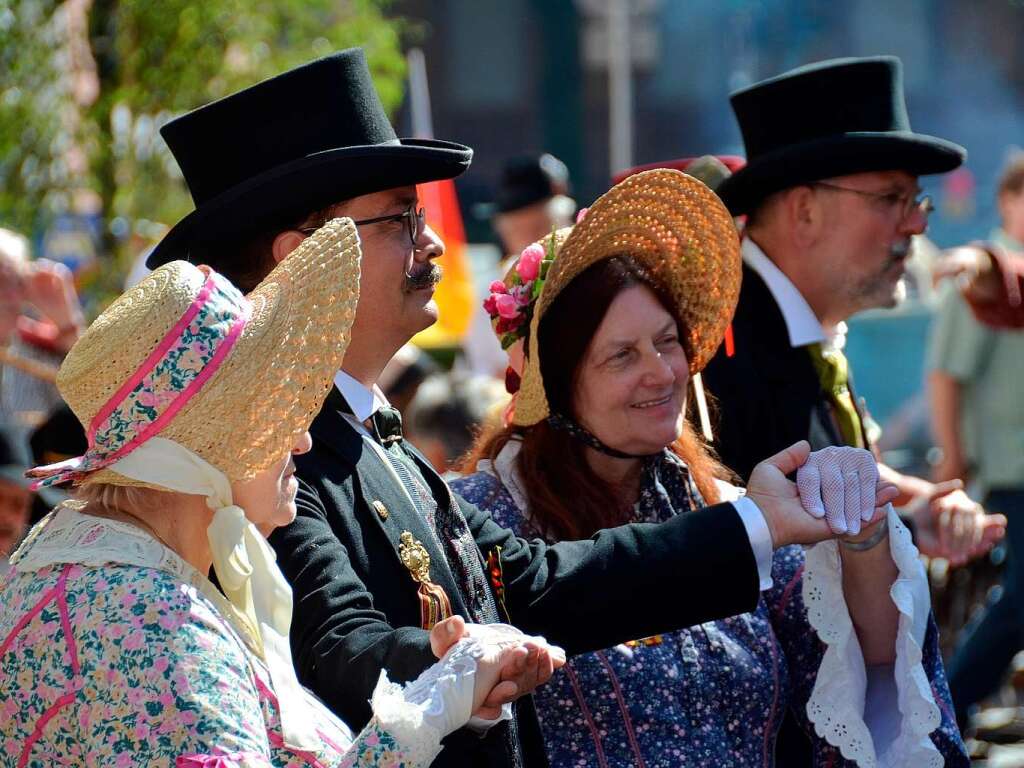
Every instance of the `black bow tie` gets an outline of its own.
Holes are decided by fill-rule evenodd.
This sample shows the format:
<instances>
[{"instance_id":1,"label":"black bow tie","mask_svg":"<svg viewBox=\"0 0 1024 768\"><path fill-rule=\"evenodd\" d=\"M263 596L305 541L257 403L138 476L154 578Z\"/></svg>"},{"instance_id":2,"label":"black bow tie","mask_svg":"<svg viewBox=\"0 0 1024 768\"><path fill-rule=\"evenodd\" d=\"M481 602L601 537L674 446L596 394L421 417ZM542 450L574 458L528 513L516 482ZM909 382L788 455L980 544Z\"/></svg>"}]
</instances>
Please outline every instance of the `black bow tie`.
<instances>
[{"instance_id":1,"label":"black bow tie","mask_svg":"<svg viewBox=\"0 0 1024 768\"><path fill-rule=\"evenodd\" d=\"M402 420L400 412L394 408L389 406L380 408L370 418L374 432L379 442L386 446L399 441L403 438L402 427Z\"/></svg>"}]
</instances>

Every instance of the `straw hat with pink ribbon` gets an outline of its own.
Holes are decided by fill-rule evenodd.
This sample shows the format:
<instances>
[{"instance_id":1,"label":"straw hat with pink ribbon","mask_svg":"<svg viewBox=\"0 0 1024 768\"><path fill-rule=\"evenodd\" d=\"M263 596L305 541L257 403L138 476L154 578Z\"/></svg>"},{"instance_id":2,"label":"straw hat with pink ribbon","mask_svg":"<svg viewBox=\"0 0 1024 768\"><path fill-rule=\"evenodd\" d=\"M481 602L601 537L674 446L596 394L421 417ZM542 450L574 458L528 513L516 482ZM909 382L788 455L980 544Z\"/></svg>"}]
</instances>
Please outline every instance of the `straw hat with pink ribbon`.
<instances>
[{"instance_id":1,"label":"straw hat with pink ribbon","mask_svg":"<svg viewBox=\"0 0 1024 768\"><path fill-rule=\"evenodd\" d=\"M293 596L265 540L232 499L231 481L247 480L286 455L322 405L347 348L359 294L360 252L358 235L351 219L335 219L305 240L251 293L243 296L223 275L179 260L163 265L112 304L90 327L66 357L57 378L58 389L86 430L89 449L80 457L29 471L37 486L102 483L202 495L214 513L208 532L217 577L238 618L267 664L280 702L285 743L299 748L318 744L294 670L288 638Z\"/></svg>"}]
</instances>

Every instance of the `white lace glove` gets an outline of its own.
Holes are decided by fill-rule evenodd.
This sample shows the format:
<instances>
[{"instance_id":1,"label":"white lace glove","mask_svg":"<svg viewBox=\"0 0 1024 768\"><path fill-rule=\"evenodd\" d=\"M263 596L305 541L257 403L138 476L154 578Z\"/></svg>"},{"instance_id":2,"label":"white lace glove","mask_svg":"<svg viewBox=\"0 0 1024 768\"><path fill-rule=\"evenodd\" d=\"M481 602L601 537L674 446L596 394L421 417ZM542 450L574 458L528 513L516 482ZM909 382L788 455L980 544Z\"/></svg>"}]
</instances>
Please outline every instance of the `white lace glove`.
<instances>
[{"instance_id":1,"label":"white lace glove","mask_svg":"<svg viewBox=\"0 0 1024 768\"><path fill-rule=\"evenodd\" d=\"M876 491L879 478L879 472L873 455L867 450L850 447L829 447L822 450L811 453L807 461L797 472L797 486L802 505L807 512L816 518L825 518L831 530L837 534L858 535L863 521L869 520L874 516Z\"/></svg>"},{"instance_id":2,"label":"white lace glove","mask_svg":"<svg viewBox=\"0 0 1024 768\"><path fill-rule=\"evenodd\" d=\"M517 629L505 624L476 625L468 624L469 636L462 638L445 653L444 657L403 688L389 681L384 670L372 697L371 705L380 725L405 746L434 744L468 723L472 714L478 663L495 661L504 650L521 645L530 638ZM502 716L495 722L512 717L510 708L503 708Z\"/></svg>"}]
</instances>

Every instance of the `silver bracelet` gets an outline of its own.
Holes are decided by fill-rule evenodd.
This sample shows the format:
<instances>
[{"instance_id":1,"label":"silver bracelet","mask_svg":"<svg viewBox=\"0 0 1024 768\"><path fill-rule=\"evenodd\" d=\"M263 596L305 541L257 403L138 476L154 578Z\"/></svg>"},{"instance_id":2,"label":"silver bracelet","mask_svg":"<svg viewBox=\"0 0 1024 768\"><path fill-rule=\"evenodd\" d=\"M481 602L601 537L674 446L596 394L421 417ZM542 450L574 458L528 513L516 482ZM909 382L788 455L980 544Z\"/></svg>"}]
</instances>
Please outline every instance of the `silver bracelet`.
<instances>
[{"instance_id":1,"label":"silver bracelet","mask_svg":"<svg viewBox=\"0 0 1024 768\"><path fill-rule=\"evenodd\" d=\"M874 532L867 538L861 541L851 541L841 538L839 540L840 544L847 549L859 552L869 550L878 545L888 534L888 517L884 517Z\"/></svg>"}]
</instances>

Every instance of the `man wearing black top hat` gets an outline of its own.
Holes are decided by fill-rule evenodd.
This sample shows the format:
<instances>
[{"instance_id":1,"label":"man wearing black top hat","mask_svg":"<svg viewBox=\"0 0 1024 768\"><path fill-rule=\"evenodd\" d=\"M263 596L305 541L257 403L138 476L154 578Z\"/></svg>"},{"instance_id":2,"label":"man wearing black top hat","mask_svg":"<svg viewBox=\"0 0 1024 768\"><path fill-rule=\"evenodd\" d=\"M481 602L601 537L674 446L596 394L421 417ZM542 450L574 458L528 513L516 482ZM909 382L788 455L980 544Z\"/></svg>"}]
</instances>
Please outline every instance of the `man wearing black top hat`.
<instances>
[{"instance_id":1,"label":"man wearing black top hat","mask_svg":"<svg viewBox=\"0 0 1024 768\"><path fill-rule=\"evenodd\" d=\"M859 310L896 305L912 235L923 233L933 204L918 188L917 176L951 171L963 162L966 150L950 141L912 132L904 103L901 64L894 56L823 61L788 72L735 93L731 99L748 153L748 164L723 182L717 191L734 215L747 217L743 235L743 287L733 326L734 355L722 348L703 375L722 407L715 443L724 462L746 479L759 456L799 439L808 439L813 448L842 444L871 447L872 439L863 405L853 394L851 375L841 349L843 322ZM983 539L945 542L942 549L933 537L936 522L925 504L916 506L919 546L960 561L989 547L1002 525L1001 517L986 518L955 484L936 484L887 471L904 493L903 503L932 500Z\"/></svg>"},{"instance_id":2,"label":"man wearing black top hat","mask_svg":"<svg viewBox=\"0 0 1024 768\"><path fill-rule=\"evenodd\" d=\"M363 254L359 304L345 361L326 403L312 425L313 449L296 460L300 482L297 520L272 536L280 565L294 588L292 643L300 678L354 728L369 719L368 697L384 668L393 680L408 681L434 661L426 627L451 612L480 623L506 620L577 653L751 610L770 579L772 546L826 539L827 525L806 515L785 475L804 460L800 447L771 458L755 472L745 501L714 506L659 525L622 526L588 540L548 546L520 539L453 494L427 461L402 439L400 415L387 405L376 383L389 358L416 333L437 319L432 289L441 275L433 262L444 246L425 223L414 184L457 176L469 166L472 150L450 142L398 139L383 112L361 50L353 49L310 63L174 120L161 129L187 180L198 208L172 229L147 260L151 268L178 257L212 265L247 291L322 223L336 216L351 216L358 224ZM511 719L451 734L435 766L544 765L545 760L536 717L526 696ZM550 676L550 664L534 656L510 674L522 695ZM716 590L691 588L714 573Z\"/></svg>"},{"instance_id":3,"label":"man wearing black top hat","mask_svg":"<svg viewBox=\"0 0 1024 768\"><path fill-rule=\"evenodd\" d=\"M705 384L719 402L720 421L715 430L716 447L724 462L746 479L757 457L801 439L808 439L814 450L836 444L872 448L870 423L854 392L841 341L843 321L860 310L896 305L912 235L924 233L932 204L918 189L918 176L951 171L963 162L966 151L955 143L912 132L904 102L900 61L893 56L823 61L774 77L733 94L730 99L744 138L748 163L716 190L734 215L747 217L743 238L743 283L733 326L733 350L721 349L703 373ZM956 484L935 484L881 467L886 476L901 488L899 503L912 505L918 546L958 562L988 549L1002 533L1005 518L984 515ZM841 548L844 557L868 557L871 547L886 545L885 533L873 528L862 531L857 549ZM960 536L941 545L935 529L940 519L950 529L956 528Z\"/></svg>"},{"instance_id":4,"label":"man wearing black top hat","mask_svg":"<svg viewBox=\"0 0 1024 768\"><path fill-rule=\"evenodd\" d=\"M571 224L576 208L576 202L570 197L569 171L565 164L551 154L545 153L538 155L522 155L511 158L504 164L494 202L480 207L480 212L490 216L495 231L502 243L503 253L507 256L517 256L524 248L540 239L551 231Z\"/></svg>"}]
</instances>

